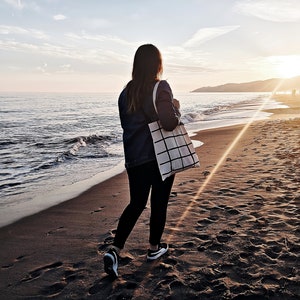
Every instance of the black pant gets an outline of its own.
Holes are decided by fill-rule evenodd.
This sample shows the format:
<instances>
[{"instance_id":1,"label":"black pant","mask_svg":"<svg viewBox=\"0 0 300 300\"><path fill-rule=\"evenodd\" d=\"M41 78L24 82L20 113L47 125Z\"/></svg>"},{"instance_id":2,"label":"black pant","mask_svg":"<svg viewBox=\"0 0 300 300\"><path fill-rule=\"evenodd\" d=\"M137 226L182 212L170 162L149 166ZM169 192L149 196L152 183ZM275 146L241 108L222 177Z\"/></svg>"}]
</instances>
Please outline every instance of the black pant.
<instances>
[{"instance_id":1,"label":"black pant","mask_svg":"<svg viewBox=\"0 0 300 300\"><path fill-rule=\"evenodd\" d=\"M129 177L130 198L130 202L123 212L120 218L117 229L113 245L123 250L126 241L133 228L146 205L151 187L152 187L151 194L151 205L150 232L149 241L151 245L157 245L159 244L164 230L166 219L168 201L175 176L173 175L162 181L156 161L154 161L139 166L127 169L128 179Z\"/></svg>"}]
</instances>

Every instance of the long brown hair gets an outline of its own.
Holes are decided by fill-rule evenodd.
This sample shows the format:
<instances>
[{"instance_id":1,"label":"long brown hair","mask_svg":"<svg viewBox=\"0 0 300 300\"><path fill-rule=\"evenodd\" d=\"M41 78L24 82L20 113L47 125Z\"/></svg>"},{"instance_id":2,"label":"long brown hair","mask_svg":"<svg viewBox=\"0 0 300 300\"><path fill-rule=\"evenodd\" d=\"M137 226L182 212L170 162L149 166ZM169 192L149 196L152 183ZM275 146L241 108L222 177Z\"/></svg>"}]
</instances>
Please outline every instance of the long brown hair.
<instances>
[{"instance_id":1,"label":"long brown hair","mask_svg":"<svg viewBox=\"0 0 300 300\"><path fill-rule=\"evenodd\" d=\"M128 107L128 112L133 112L137 110L140 106L142 100L144 96L148 94L152 89L155 81L157 81L161 75L163 70L161 54L157 47L151 44L146 44L139 47L136 52L134 58L132 73L132 80L128 83L127 87Z\"/></svg>"}]
</instances>

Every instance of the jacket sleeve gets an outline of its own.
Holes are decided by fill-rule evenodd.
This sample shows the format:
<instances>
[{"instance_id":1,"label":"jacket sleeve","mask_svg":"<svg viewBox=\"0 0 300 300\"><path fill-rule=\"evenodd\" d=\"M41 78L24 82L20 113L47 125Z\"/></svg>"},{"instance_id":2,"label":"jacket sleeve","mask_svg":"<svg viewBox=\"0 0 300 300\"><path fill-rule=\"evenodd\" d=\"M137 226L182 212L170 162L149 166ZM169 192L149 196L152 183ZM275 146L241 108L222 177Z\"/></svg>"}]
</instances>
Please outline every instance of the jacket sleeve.
<instances>
[{"instance_id":1,"label":"jacket sleeve","mask_svg":"<svg viewBox=\"0 0 300 300\"><path fill-rule=\"evenodd\" d=\"M180 122L180 117L181 115L179 111L173 104L173 96L172 91L168 83L164 80L162 80L159 84L156 97L156 104L158 116L162 127L166 130L168 131L172 131Z\"/></svg>"}]
</instances>

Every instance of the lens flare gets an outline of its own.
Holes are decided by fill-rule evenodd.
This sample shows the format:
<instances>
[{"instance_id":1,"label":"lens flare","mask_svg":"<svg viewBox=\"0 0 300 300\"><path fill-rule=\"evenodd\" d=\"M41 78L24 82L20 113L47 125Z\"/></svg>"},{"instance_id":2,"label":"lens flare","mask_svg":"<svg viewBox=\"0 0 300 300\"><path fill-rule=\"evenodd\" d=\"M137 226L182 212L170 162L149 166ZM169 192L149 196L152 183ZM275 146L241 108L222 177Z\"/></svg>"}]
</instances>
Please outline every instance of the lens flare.
<instances>
[{"instance_id":1,"label":"lens flare","mask_svg":"<svg viewBox=\"0 0 300 300\"><path fill-rule=\"evenodd\" d=\"M177 223L171 230L168 241L169 242L171 238L173 233L176 232L183 222L194 205L198 203L199 198L206 187L212 179L223 163L226 158L234 148L241 138L245 133L248 129L251 124L255 121L258 115L264 108L272 96L271 94L269 97L267 97L260 107L256 110L251 118L247 124L245 124L239 133L228 147L211 172L206 178L202 185L200 187L195 195L191 200L189 204L181 216L178 222ZM283 81L279 83L277 87L274 89L273 93L277 91L284 80Z\"/></svg>"}]
</instances>

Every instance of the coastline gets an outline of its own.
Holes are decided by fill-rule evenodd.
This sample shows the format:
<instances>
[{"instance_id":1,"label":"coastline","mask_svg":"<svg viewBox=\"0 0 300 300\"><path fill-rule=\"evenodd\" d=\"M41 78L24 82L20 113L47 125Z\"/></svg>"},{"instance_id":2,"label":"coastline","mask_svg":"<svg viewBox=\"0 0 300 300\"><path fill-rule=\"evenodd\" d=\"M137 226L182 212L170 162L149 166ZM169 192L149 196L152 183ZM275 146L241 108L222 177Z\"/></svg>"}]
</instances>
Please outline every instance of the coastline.
<instances>
[{"instance_id":1,"label":"coastline","mask_svg":"<svg viewBox=\"0 0 300 300\"><path fill-rule=\"evenodd\" d=\"M241 295L255 295L264 299L296 299L300 296L299 272L294 266L299 259L299 226L297 222L299 199L299 170L299 143L297 139L299 135L300 96L274 96L278 101L288 104L289 108L270 110L274 115L268 120L252 122L242 136L238 136L245 126L239 125L201 131L192 138L205 143L197 149L202 167L177 174L170 202L165 236L170 244L169 255L154 264L146 264L144 258L147 245L147 229L149 209L146 209L129 239L120 264L120 278L112 283L103 272L102 256L113 236L118 218L129 198L127 179L125 171L92 187L79 196L0 229L1 251L1 275L0 282L1 299L42 299L48 297L55 299L113 299L122 295L132 299L161 299L172 296L175 300L196 297L204 297L212 299L221 299L230 293L232 300Z\"/></svg>"},{"instance_id":2,"label":"coastline","mask_svg":"<svg viewBox=\"0 0 300 300\"><path fill-rule=\"evenodd\" d=\"M4 193L3 205L0 214L0 228L10 224L30 215L37 213L50 207L76 197L93 186L108 179L125 170L124 166L124 162L122 157L120 161L106 170L97 173L94 163L91 170L88 166L86 172L81 168L77 170L75 165L74 171L79 171L74 173L75 178L70 171L58 181L54 178L59 178L64 172L64 170L57 170L58 173L52 173L51 169L49 174L45 173L45 181L43 186L39 186L38 182L34 193L34 187L32 194L26 194L18 193L18 187L14 192L16 197L9 198ZM268 94L267 99L260 95L254 103L249 104L249 95L242 95L247 100L241 101L234 109L224 110L217 108L213 109L215 112L214 118L210 118L210 113L199 118L204 120L200 121L190 121L194 116L187 114L187 120L183 118L187 123L186 127L191 137L195 135L198 131L209 129L245 124L254 116L256 120L267 119L272 113L261 110L262 105L266 108L282 108L281 104L270 99ZM195 147L200 147L203 142L192 139ZM223 95L226 103L229 102L228 95ZM79 174L92 174L90 177L82 176ZM255 96L250 93L251 97ZM211 96L207 95L208 99ZM189 99L193 102L195 100Z\"/></svg>"}]
</instances>

